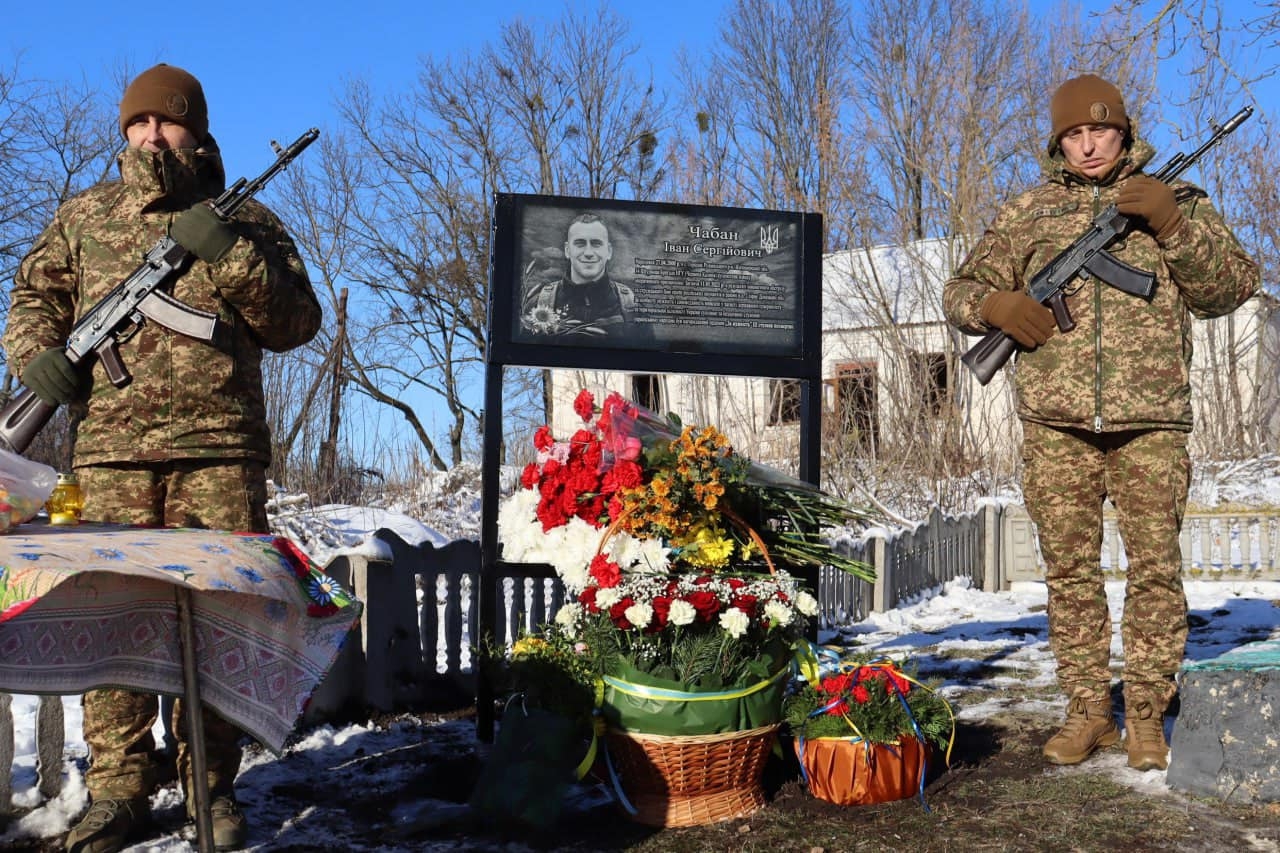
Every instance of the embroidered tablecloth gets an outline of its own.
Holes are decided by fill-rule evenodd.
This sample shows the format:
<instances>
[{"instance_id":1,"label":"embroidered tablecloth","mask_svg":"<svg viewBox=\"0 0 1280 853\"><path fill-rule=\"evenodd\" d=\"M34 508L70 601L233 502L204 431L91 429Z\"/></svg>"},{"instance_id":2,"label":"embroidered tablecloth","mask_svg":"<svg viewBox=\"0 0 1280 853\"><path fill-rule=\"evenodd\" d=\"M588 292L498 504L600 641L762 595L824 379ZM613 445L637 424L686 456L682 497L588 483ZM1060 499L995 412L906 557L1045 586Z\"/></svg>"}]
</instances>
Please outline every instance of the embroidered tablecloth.
<instances>
[{"instance_id":1,"label":"embroidered tablecloth","mask_svg":"<svg viewBox=\"0 0 1280 853\"><path fill-rule=\"evenodd\" d=\"M141 528L96 524L62 527L35 523L21 525L0 536L0 690L14 693L74 694L105 685L182 696L183 680L175 587L190 587L201 698L209 706L278 753L316 686L324 678L362 609L361 603L315 567L291 541L279 537L190 529Z\"/></svg>"}]
</instances>

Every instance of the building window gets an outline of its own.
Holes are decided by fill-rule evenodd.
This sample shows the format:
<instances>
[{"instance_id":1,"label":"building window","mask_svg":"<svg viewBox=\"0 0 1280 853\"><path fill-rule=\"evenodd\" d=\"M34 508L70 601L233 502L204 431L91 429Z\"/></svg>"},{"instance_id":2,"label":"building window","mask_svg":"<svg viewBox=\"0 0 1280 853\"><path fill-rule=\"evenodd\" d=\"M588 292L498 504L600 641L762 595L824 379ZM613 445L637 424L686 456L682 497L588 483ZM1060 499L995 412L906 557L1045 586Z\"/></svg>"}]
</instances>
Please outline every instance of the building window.
<instances>
[{"instance_id":1,"label":"building window","mask_svg":"<svg viewBox=\"0 0 1280 853\"><path fill-rule=\"evenodd\" d=\"M773 426L799 422L800 417L801 384L799 380L780 380L774 379L769 382L769 391L770 397L767 424Z\"/></svg>"},{"instance_id":2,"label":"building window","mask_svg":"<svg viewBox=\"0 0 1280 853\"><path fill-rule=\"evenodd\" d=\"M919 389L919 398L923 411L930 415L937 416L942 414L948 402L949 396L948 368L945 354L938 352L925 353L913 352L909 354L909 367L914 388Z\"/></svg>"},{"instance_id":3,"label":"building window","mask_svg":"<svg viewBox=\"0 0 1280 853\"><path fill-rule=\"evenodd\" d=\"M634 402L656 413L663 413L667 405L663 397L661 379L657 374L636 374L631 377L632 392L630 397Z\"/></svg>"},{"instance_id":4,"label":"building window","mask_svg":"<svg viewBox=\"0 0 1280 853\"><path fill-rule=\"evenodd\" d=\"M878 396L876 364L869 362L838 364L834 381L836 418L842 434L853 439L857 446L869 453L874 452L879 442Z\"/></svg>"}]
</instances>

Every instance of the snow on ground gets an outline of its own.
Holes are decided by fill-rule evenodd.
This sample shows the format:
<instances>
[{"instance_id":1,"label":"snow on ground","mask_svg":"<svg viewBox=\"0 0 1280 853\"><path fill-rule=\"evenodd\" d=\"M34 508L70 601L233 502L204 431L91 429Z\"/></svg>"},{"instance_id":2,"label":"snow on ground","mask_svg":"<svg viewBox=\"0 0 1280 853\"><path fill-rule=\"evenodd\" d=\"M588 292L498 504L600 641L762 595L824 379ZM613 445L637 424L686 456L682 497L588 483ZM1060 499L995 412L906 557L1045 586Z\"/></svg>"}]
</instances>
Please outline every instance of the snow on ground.
<instances>
[{"instance_id":1,"label":"snow on ground","mask_svg":"<svg viewBox=\"0 0 1280 853\"><path fill-rule=\"evenodd\" d=\"M367 825L340 822L348 813L280 794L285 791L357 791L402 798L394 817L409 824L427 814L459 809L455 802L403 795L403 788L421 789L405 776L411 768L469 751L485 754L470 721L448 721L424 728L415 724L324 726L305 733L278 758L261 749L249 749L237 783L237 794L250 817L250 851L348 848L386 853L450 849L450 844L425 848L421 842L397 846L394 835L372 838ZM961 720L980 720L997 712L1015 710L1057 718L1064 702L1018 696L1018 684L1031 696L1052 695L1054 665L1048 649L1044 585L1024 582L1005 592L984 593L962 577L913 602L841 630L839 641L896 656L916 656L922 676L943 679L942 694L954 703ZM88 805L83 775L87 757L78 697L63 697L67 734L62 792L53 802L42 802L36 787L34 724L37 699L15 695L14 805L27 813L0 830L0 847L23 839L60 837ZM1189 581L1186 585L1192 624L1187 660L1208 659L1248 641L1280 638L1280 582ZM381 526L393 530L409 543L448 541L436 527L393 510L328 506L305 512L286 503L274 507L277 530L296 539L322 565L335 553L379 546L369 535ZM1203 506L1236 501L1251 506L1280 505L1280 481L1272 458L1264 465L1243 465L1198 478L1196 487ZM136 853L165 853L190 850L189 831L179 828L181 807L176 790L167 787L152 799L153 812L170 818L159 836L127 849ZM1110 769L1121 782L1155 795L1168 791L1163 771L1136 772L1125 765L1122 751L1092 757L1086 767ZM1123 599L1123 583L1114 580L1107 583L1114 624L1113 657L1121 654L1118 630ZM378 765L375 757L415 750L422 762ZM456 501L460 512L474 513L474 499Z\"/></svg>"},{"instance_id":2,"label":"snow on ground","mask_svg":"<svg viewBox=\"0 0 1280 853\"><path fill-rule=\"evenodd\" d=\"M879 614L840 633L845 642L899 657L928 649L919 659L922 675L944 679L942 694L955 704L959 719L976 721L998 711L1016 710L1053 717L1061 713L1062 702L1010 699L1004 691L1013 686L1046 687L1053 685L1053 663L1048 650L1044 586L1026 582L1007 592L987 593L974 589L962 577L910 606ZM335 824L336 810L311 809L281 811L278 791L314 785L319 777L327 787L341 784L341 773L376 755L401 750L423 750L429 740L431 756L476 749L472 722L455 720L425 730L415 725L382 728L368 724L316 728L287 748L283 761L260 749L249 752L236 789L251 819L250 850L269 851L280 847L330 849L338 839L351 839L351 850L407 851L428 849L419 842L404 846L369 838L365 827ZM87 752L81 736L79 699L64 696L67 736L64 791L54 802L42 804L35 786L34 697L18 696L13 700L16 722L15 805L33 809L0 835L0 844L25 837L62 835L88 803L82 777ZM1194 624L1187 656L1190 661L1210 657L1246 641L1280 637L1280 582L1243 583L1195 581L1186 584ZM1123 752L1111 750L1088 761L1089 770L1108 769L1123 783L1153 794L1167 792L1163 771L1138 772L1126 767ZM128 849L137 853L191 850L181 831L174 831ZM395 791L398 780L385 767L378 777L362 771L355 776L362 792ZM458 809L453 803L412 798L399 807L406 822L425 812ZM177 793L170 787L153 799L153 811L173 813L180 808ZM1108 594L1117 626L1123 595L1122 582L1108 582ZM394 772L405 773L408 765L397 764Z\"/></svg>"}]
</instances>

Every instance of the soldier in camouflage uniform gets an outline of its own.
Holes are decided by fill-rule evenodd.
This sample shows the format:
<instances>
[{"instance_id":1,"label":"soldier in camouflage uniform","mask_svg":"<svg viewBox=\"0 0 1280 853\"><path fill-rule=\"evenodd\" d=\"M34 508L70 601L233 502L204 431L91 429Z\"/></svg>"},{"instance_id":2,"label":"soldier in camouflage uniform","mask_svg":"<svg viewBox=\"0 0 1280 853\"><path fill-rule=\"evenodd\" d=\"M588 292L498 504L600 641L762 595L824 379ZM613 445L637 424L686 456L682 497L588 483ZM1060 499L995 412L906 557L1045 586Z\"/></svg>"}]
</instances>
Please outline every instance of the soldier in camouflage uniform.
<instances>
[{"instance_id":1,"label":"soldier in camouflage uniform","mask_svg":"<svg viewBox=\"0 0 1280 853\"><path fill-rule=\"evenodd\" d=\"M87 517L110 522L267 532L265 471L271 457L261 370L263 348L280 353L308 342L320 328L321 310L295 246L279 220L263 205L250 199L231 222L221 221L206 202L224 190L225 175L216 143L208 131L207 107L199 81L181 68L161 64L144 72L126 88L120 107L120 129L128 144L118 158L121 179L102 182L64 203L18 267L3 344L24 385L50 405L70 404L81 420L73 463L85 492ZM67 851L113 852L147 823L155 759L151 728L157 714L156 696L109 688L88 693L83 700L84 735L92 758L85 778L92 800L90 811L67 837ZM75 322L136 268L142 255L168 232L197 257L172 285L172 295L193 308L215 313L222 328L212 343L193 339L148 321L120 347L120 356L134 378L124 389L112 386L99 364L84 378L69 363L62 349ZM206 708L203 715L216 846L221 850L244 846L245 826L231 788L240 763L239 731ZM190 794L191 774L182 709L176 710L180 772Z\"/></svg>"},{"instance_id":2,"label":"soldier in camouflage uniform","mask_svg":"<svg viewBox=\"0 0 1280 853\"><path fill-rule=\"evenodd\" d=\"M969 335L1000 328L1020 343L1016 373L1017 411L1023 425L1024 499L1038 530L1047 570L1049 636L1061 688L1069 698L1065 725L1043 747L1049 762L1072 765L1120 739L1110 699L1111 624L1099 562L1104 498L1115 505L1128 559L1122 626L1125 730L1129 766L1139 769L1165 768L1169 757L1162 716L1175 693L1187 632L1187 605L1181 582L1179 535L1190 479L1187 436L1192 428L1190 373L1193 319L1229 314L1258 290L1260 273L1200 188L1180 181L1171 187L1142 173L1155 151L1136 134L1116 86L1087 74L1064 83L1053 95L1045 182L1008 202L944 288L944 310L950 322ZM1112 202L1135 223L1134 229L1109 249L1121 261L1156 274L1156 289L1149 303L1094 278L1080 282L1066 301L1077 328L1058 334L1052 312L1026 295L1031 277L1087 230L1093 218Z\"/></svg>"}]
</instances>

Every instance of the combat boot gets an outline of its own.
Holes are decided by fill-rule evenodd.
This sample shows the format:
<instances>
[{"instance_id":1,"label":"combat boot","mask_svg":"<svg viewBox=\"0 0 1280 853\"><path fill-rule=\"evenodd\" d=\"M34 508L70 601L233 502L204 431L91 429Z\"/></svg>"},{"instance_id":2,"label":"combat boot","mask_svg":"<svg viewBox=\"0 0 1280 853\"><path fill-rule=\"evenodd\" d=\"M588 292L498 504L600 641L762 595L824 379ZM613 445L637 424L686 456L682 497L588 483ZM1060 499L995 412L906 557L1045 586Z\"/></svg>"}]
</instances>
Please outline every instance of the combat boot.
<instances>
[{"instance_id":1,"label":"combat boot","mask_svg":"<svg viewBox=\"0 0 1280 853\"><path fill-rule=\"evenodd\" d=\"M69 831L65 841L65 853L113 853L122 849L128 841L148 825L150 818L149 807L145 799L94 799L89 810L78 824Z\"/></svg>"},{"instance_id":2,"label":"combat boot","mask_svg":"<svg viewBox=\"0 0 1280 853\"><path fill-rule=\"evenodd\" d=\"M1148 770L1153 769L1164 770L1168 768L1169 748L1164 735L1163 715L1150 701L1140 700L1131 707L1126 702L1125 721L1128 761L1128 767L1140 770Z\"/></svg>"},{"instance_id":3,"label":"combat boot","mask_svg":"<svg viewBox=\"0 0 1280 853\"><path fill-rule=\"evenodd\" d=\"M1121 736L1112 714L1109 699L1091 699L1084 695L1075 695L1070 700L1064 725L1059 731L1047 741L1043 749L1044 757L1053 764L1071 765L1080 763L1097 749L1117 744Z\"/></svg>"},{"instance_id":4,"label":"combat boot","mask_svg":"<svg viewBox=\"0 0 1280 853\"><path fill-rule=\"evenodd\" d=\"M210 808L213 841L216 851L229 851L243 849L247 840L247 823L234 798L229 796L217 796L211 801ZM188 816L194 820L194 806L189 806Z\"/></svg>"}]
</instances>

